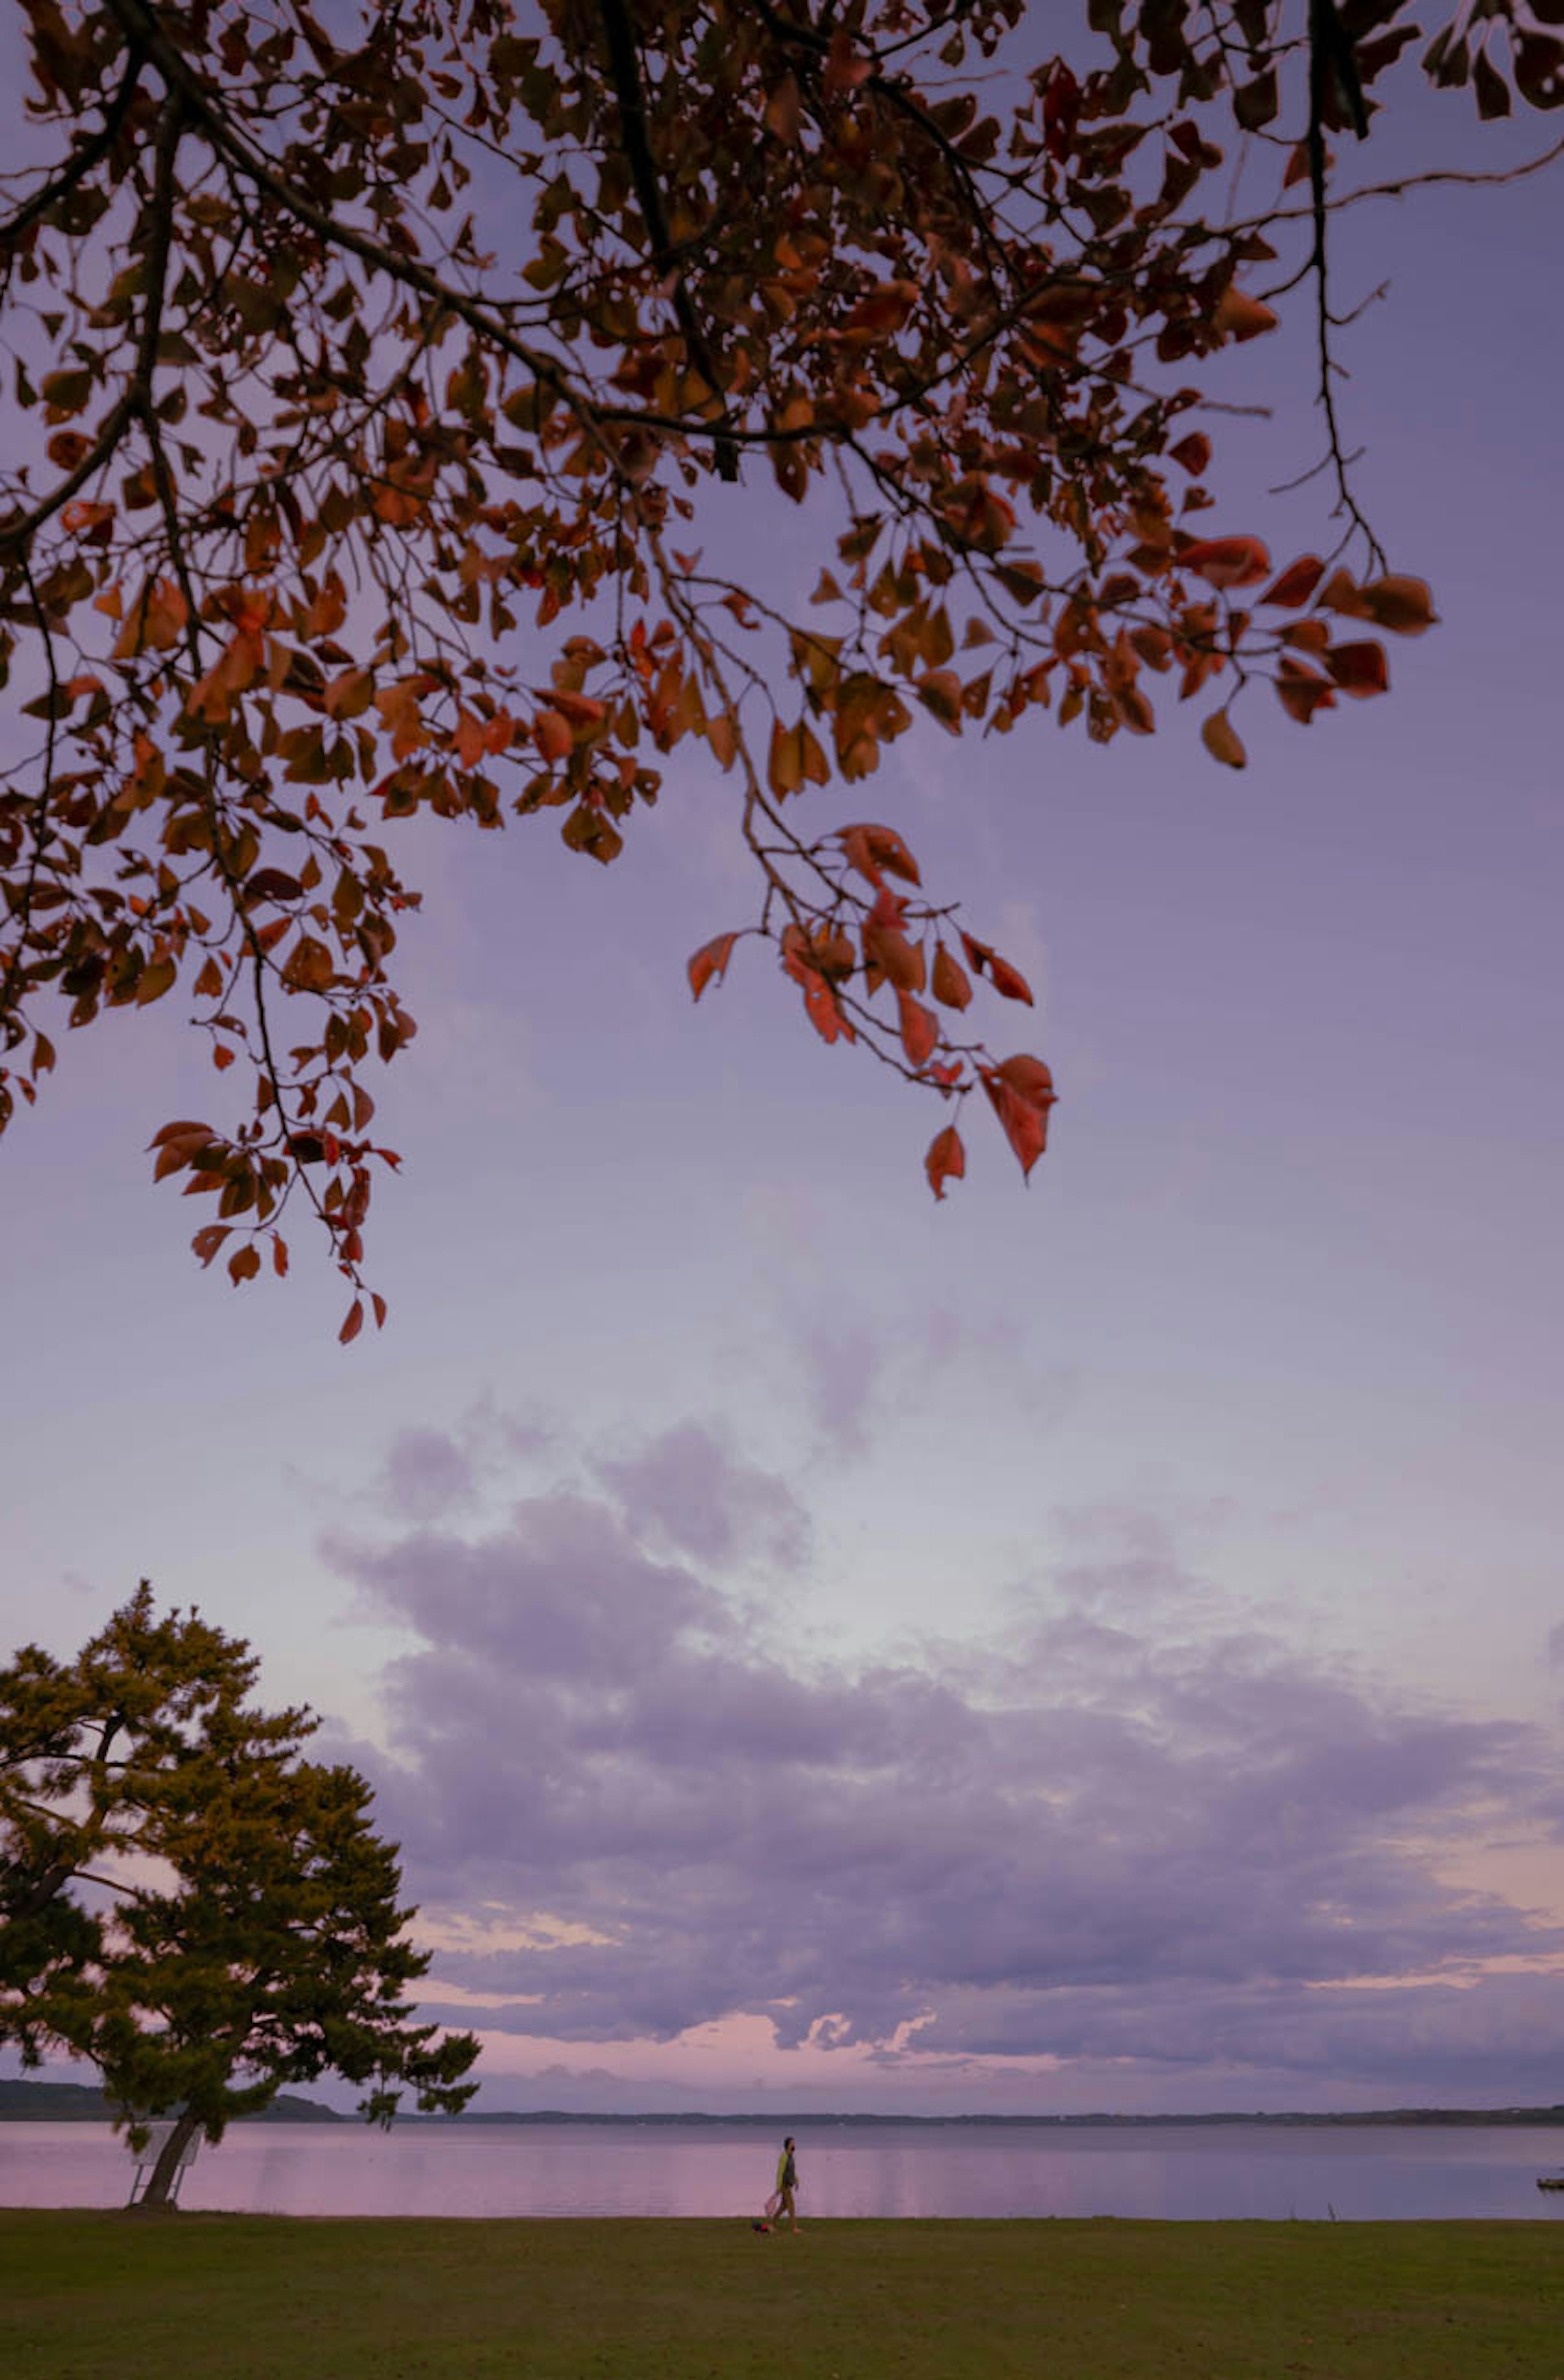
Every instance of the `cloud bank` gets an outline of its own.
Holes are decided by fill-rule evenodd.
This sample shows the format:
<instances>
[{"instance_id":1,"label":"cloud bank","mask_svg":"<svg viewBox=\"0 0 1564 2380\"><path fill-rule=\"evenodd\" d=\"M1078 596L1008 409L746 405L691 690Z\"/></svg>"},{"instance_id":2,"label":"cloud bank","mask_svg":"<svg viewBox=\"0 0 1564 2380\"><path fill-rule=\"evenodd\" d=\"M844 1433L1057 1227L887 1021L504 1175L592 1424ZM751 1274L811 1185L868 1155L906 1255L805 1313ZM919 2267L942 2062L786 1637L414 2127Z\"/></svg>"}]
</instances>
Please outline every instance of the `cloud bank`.
<instances>
[{"instance_id":1,"label":"cloud bank","mask_svg":"<svg viewBox=\"0 0 1564 2380\"><path fill-rule=\"evenodd\" d=\"M1004 1641L854 1668L811 1658L769 1616L765 1585L806 1559L807 1520L793 1491L690 1423L635 1453L588 1462L580 1483L528 1497L482 1536L427 1524L328 1548L375 1612L415 1639L385 1677L392 1758L364 1755L427 1920L462 1929L430 1980L451 2019L550 2044L663 2042L741 2014L768 2020L780 2048L851 2047L886 2071L944 2061L1048 2060L1192 2077L1254 2070L1311 2081L1381 2082L1388 2097L1554 2090L1554 1964L1564 1935L1501 1896L1450 1880L1484 1840L1545 1825L1552 1795L1542 1745L1520 1727L1407 1703L1233 1612L1143 1531L1111 1560L1080 1560L1021 1587ZM392 1474L406 1488L455 1475L406 1441Z\"/></svg>"}]
</instances>

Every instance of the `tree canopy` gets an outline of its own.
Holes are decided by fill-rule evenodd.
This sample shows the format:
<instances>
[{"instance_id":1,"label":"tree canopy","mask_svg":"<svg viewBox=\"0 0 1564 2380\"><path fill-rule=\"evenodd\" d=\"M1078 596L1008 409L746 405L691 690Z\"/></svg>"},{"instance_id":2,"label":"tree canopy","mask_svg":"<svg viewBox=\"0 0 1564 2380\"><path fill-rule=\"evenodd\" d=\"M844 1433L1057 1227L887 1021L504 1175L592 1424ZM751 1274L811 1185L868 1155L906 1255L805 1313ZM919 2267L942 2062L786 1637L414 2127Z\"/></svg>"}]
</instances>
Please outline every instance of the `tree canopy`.
<instances>
[{"instance_id":1,"label":"tree canopy","mask_svg":"<svg viewBox=\"0 0 1564 2380\"><path fill-rule=\"evenodd\" d=\"M1473 91L1483 117L1564 102L1562 0L1489 0L1432 22L1401 0L1085 0L1064 55L1041 56L1024 0L413 0L258 10L205 0L23 0L32 79L22 165L1 176L0 264L18 431L0 479L0 654L30 732L0 775L0 1126L56 1062L50 1026L178 997L244 1092L236 1121L175 1120L155 1134L155 1172L212 1205L192 1245L239 1281L287 1264L287 1208L312 1209L352 1290L344 1338L364 1320L363 1229L382 1148L364 1073L413 1038L395 978L398 920L418 899L397 864L395 821L421 812L493 831L550 810L572 850L606 864L644 827L668 763L723 771L756 872L756 914L719 929L688 962L697 1000L749 937L770 941L813 1030L880 1057L944 1108L925 1164L936 1197L964 1171L964 1103L980 1090L1025 1172L1044 1151L1055 1086L1045 1060L979 1037L978 1002L1029 1002L1029 988L855 789L924 714L952 735L1007 735L1043 711L1098 740L1152 734L1167 699L1196 701L1213 760L1245 765L1234 698L1265 683L1299 723L1388 687L1384 638L1432 624L1431 591L1381 552L1352 476L1339 409L1329 245L1342 169L1403 73ZM1320 552L1273 558L1262 538L1203 521L1217 499L1207 359L1271 328L1300 307L1318 344ZM807 594L722 559L762 491L797 503L816 552Z\"/></svg>"},{"instance_id":2,"label":"tree canopy","mask_svg":"<svg viewBox=\"0 0 1564 2380\"><path fill-rule=\"evenodd\" d=\"M0 2038L17 2040L29 2064L52 2046L95 2063L123 2123L174 2114L148 2192L153 2204L165 2197L185 2143L198 2129L216 2142L231 2119L263 2107L283 2086L333 2071L364 2087L363 2114L389 2123L406 2088L425 2110L459 2109L475 2088L460 2080L479 2051L476 2039L412 2023L405 1995L430 1962L407 1939L396 1851L372 1830L372 1790L354 1769L300 1756L316 1721L304 1710L265 1714L246 1700L258 1667L248 1647L187 1613L158 1616L146 1584L69 1664L28 1646L0 1676Z\"/></svg>"}]
</instances>

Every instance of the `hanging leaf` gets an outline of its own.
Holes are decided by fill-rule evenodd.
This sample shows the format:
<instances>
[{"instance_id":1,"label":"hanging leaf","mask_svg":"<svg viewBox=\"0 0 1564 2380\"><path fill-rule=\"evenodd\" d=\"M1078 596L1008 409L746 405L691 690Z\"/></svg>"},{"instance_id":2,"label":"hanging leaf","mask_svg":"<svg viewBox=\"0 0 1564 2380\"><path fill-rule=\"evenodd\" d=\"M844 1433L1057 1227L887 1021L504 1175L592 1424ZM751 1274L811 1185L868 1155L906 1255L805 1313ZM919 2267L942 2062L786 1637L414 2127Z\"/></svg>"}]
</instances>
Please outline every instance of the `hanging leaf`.
<instances>
[{"instance_id":1,"label":"hanging leaf","mask_svg":"<svg viewBox=\"0 0 1564 2380\"><path fill-rule=\"evenodd\" d=\"M722 979L738 937L737 930L717 936L695 953L687 963L687 975L694 999L697 1002L709 981Z\"/></svg>"},{"instance_id":2,"label":"hanging leaf","mask_svg":"<svg viewBox=\"0 0 1564 2380\"><path fill-rule=\"evenodd\" d=\"M930 1145L925 1160L926 1172L936 1201L944 1198L946 1180L964 1178L965 1170L965 1152L960 1135L954 1125L948 1125L937 1135Z\"/></svg>"},{"instance_id":3,"label":"hanging leaf","mask_svg":"<svg viewBox=\"0 0 1564 2380\"><path fill-rule=\"evenodd\" d=\"M1230 722L1226 710L1222 710L1207 716L1201 727L1201 740L1215 759L1236 770L1246 765L1247 755L1243 745Z\"/></svg>"}]
</instances>

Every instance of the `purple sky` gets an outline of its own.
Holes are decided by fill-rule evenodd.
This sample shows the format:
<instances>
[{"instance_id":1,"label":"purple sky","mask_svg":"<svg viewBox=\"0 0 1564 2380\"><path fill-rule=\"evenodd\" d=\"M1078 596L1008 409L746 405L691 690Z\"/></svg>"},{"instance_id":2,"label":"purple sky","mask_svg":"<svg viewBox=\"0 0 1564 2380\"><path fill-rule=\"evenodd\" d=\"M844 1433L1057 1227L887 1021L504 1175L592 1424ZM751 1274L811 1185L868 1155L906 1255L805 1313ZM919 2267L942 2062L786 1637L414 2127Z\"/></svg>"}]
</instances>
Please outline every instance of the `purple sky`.
<instances>
[{"instance_id":1,"label":"purple sky","mask_svg":"<svg viewBox=\"0 0 1564 2380\"><path fill-rule=\"evenodd\" d=\"M241 1295L188 1257L188 1215L138 1153L166 1117L216 1111L220 1088L156 1009L71 1041L46 1104L6 1142L0 1464L9 1636L74 1647L142 1575L257 1644L272 1699L310 1698L376 1781L437 1955L428 2005L486 2032L484 2105L1158 2109L1558 2100L1561 2082L1558 1489L1560 940L1558 177L1356 211L1338 241L1343 296L1394 284L1351 334L1345 407L1373 516L1397 565L1432 579L1443 625L1392 648L1393 695L1293 727L1262 688L1239 711L1250 769L1216 769L1183 716L1104 752L1047 723L981 748L920 730L869 788L814 795L820 820L890 819L1039 991L1014 1040L1049 1057L1061 1090L1051 1149L1025 1191L997 1134L969 1133L970 1178L936 1208L919 1170L936 1120L900 1086L813 1039L753 945L694 1014L681 975L689 950L750 912L725 785L689 763L609 874L564 854L546 819L492 841L410 833L427 905L406 945L418 1045L385 1079L381 1119L406 1170L378 1199L370 1257L392 1325L341 1351L337 1287L316 1260ZM1307 346L1286 333L1233 358L1224 392L1275 407L1272 422L1219 422L1217 529L1259 530L1282 560L1320 540L1319 490L1264 499L1316 453ZM1524 144L1474 133L1464 98L1375 143L1368 162L1493 163ZM734 497L715 534L753 541L782 586L809 572L809 521Z\"/></svg>"}]
</instances>

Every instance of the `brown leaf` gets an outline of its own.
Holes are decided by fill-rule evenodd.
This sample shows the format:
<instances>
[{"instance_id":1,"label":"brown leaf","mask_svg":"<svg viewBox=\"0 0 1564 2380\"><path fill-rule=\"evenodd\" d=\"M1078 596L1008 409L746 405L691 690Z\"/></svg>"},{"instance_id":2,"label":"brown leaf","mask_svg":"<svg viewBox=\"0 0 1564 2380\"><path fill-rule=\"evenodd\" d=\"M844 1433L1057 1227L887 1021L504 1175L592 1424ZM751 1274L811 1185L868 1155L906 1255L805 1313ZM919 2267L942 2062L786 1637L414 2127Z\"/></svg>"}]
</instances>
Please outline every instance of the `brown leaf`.
<instances>
[{"instance_id":1,"label":"brown leaf","mask_svg":"<svg viewBox=\"0 0 1564 2380\"><path fill-rule=\"evenodd\" d=\"M1385 652L1376 641L1365 640L1332 647L1325 653L1325 664L1332 679L1343 691L1360 699L1388 690L1388 681Z\"/></svg>"},{"instance_id":2,"label":"brown leaf","mask_svg":"<svg viewBox=\"0 0 1564 2380\"><path fill-rule=\"evenodd\" d=\"M1420 634L1436 622L1430 589L1425 580L1391 573L1364 586L1360 597L1376 626L1398 634Z\"/></svg>"},{"instance_id":3,"label":"brown leaf","mask_svg":"<svg viewBox=\"0 0 1564 2380\"><path fill-rule=\"evenodd\" d=\"M923 1067L940 1042L940 1030L937 1018L932 1011L906 992L899 992L898 999L901 1040L909 1061L914 1067Z\"/></svg>"},{"instance_id":4,"label":"brown leaf","mask_svg":"<svg viewBox=\"0 0 1564 2380\"><path fill-rule=\"evenodd\" d=\"M1325 565L1317 556L1304 555L1291 564L1256 600L1261 602L1293 608L1301 607L1310 600L1324 575Z\"/></svg>"},{"instance_id":5,"label":"brown leaf","mask_svg":"<svg viewBox=\"0 0 1564 2380\"><path fill-rule=\"evenodd\" d=\"M1242 342L1276 327L1279 318L1271 309L1260 300L1230 285L1218 302L1211 318L1215 327L1237 342Z\"/></svg>"},{"instance_id":6,"label":"brown leaf","mask_svg":"<svg viewBox=\"0 0 1564 2380\"><path fill-rule=\"evenodd\" d=\"M964 1011L972 1000L972 990L969 978L941 941L937 946L932 968L931 986L934 996L944 1004Z\"/></svg>"},{"instance_id":7,"label":"brown leaf","mask_svg":"<svg viewBox=\"0 0 1564 2380\"><path fill-rule=\"evenodd\" d=\"M964 1178L965 1157L964 1145L955 1125L948 1125L935 1136L927 1154L925 1163L927 1179L936 1200L943 1200L945 1181Z\"/></svg>"},{"instance_id":8,"label":"brown leaf","mask_svg":"<svg viewBox=\"0 0 1564 2380\"><path fill-rule=\"evenodd\" d=\"M1193 570L1217 589L1253 585L1267 576L1271 568L1267 550L1259 540L1245 536L1235 536L1193 542L1174 556L1177 568Z\"/></svg>"},{"instance_id":9,"label":"brown leaf","mask_svg":"<svg viewBox=\"0 0 1564 2380\"><path fill-rule=\"evenodd\" d=\"M1245 767L1247 756L1244 746L1229 721L1224 708L1207 716L1201 727L1201 738L1206 748L1218 760L1235 769Z\"/></svg>"}]
</instances>

